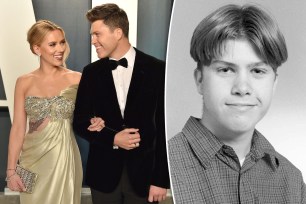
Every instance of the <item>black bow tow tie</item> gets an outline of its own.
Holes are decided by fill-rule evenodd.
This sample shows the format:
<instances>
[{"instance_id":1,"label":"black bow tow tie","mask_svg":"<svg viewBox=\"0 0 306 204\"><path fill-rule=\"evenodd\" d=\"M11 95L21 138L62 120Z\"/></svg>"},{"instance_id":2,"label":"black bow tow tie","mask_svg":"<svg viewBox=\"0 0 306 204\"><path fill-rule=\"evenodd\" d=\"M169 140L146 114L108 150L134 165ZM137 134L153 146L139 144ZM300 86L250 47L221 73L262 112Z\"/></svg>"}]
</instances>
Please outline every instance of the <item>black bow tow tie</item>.
<instances>
[{"instance_id":1,"label":"black bow tow tie","mask_svg":"<svg viewBox=\"0 0 306 204\"><path fill-rule=\"evenodd\" d=\"M112 60L110 58L109 63L110 69L113 70L117 68L117 66L121 65L122 66L126 68L127 68L128 63L126 58L121 58L123 59L118 60L120 61Z\"/></svg>"}]
</instances>

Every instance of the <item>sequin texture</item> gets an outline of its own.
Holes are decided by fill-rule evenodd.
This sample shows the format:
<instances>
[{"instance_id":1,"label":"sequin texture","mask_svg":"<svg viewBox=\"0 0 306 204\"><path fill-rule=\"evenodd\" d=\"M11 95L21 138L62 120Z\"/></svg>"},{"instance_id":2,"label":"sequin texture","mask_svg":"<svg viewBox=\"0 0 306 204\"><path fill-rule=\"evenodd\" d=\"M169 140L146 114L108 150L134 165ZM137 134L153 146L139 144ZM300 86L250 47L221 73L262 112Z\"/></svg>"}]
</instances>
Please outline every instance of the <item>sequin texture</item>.
<instances>
[{"instance_id":1,"label":"sequin texture","mask_svg":"<svg viewBox=\"0 0 306 204\"><path fill-rule=\"evenodd\" d=\"M74 110L74 101L70 99L68 99L62 96L56 96L48 98L43 97L29 96L25 98L25 110L29 119L29 133L30 133L36 130L43 121L47 118L51 121L55 120L68 119L72 119L72 115Z\"/></svg>"}]
</instances>

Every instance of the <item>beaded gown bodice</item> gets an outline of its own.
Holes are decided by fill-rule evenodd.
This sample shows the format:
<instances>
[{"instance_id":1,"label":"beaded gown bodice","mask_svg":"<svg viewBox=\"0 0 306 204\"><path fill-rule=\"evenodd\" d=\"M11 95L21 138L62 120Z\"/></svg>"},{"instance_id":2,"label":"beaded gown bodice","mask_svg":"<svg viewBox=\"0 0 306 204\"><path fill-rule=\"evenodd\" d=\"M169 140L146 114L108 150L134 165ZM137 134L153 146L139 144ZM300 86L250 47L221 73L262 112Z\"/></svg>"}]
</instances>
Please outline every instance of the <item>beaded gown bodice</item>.
<instances>
[{"instance_id":1,"label":"beaded gown bodice","mask_svg":"<svg viewBox=\"0 0 306 204\"><path fill-rule=\"evenodd\" d=\"M71 118L73 110L74 110L74 102L61 96L57 96L50 98L41 98L33 96L30 96L26 98L26 100L25 109L28 116L31 121L35 121L43 119L48 117L52 120L63 119L67 119Z\"/></svg>"},{"instance_id":2,"label":"beaded gown bodice","mask_svg":"<svg viewBox=\"0 0 306 204\"><path fill-rule=\"evenodd\" d=\"M72 117L75 105L74 104L74 98L69 97L65 97L65 94L57 96L50 97L46 97L28 96L25 99L25 110L29 119L29 133L36 131L39 126L43 123L45 119L52 121L64 119L72 119Z\"/></svg>"}]
</instances>

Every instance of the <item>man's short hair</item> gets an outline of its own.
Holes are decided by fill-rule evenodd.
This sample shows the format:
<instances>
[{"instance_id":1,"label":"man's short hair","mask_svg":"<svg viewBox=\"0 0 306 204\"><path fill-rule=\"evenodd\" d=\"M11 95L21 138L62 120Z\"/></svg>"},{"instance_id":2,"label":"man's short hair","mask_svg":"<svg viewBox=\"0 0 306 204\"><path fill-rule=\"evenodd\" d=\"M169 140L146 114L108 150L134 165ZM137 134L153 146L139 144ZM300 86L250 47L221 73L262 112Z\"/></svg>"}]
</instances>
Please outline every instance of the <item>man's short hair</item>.
<instances>
[{"instance_id":1,"label":"man's short hair","mask_svg":"<svg viewBox=\"0 0 306 204\"><path fill-rule=\"evenodd\" d=\"M191 41L190 53L193 59L199 64L197 66L200 70L203 65L208 66L212 60L221 56L222 56L225 46L226 41L232 39L245 39L249 41L259 56L276 72L278 67L287 60L288 55L285 40L277 25L276 21L271 18L268 14L257 6L253 5L248 5L240 6L231 4L221 7L209 15L200 22L194 31Z\"/></svg>"},{"instance_id":2,"label":"man's short hair","mask_svg":"<svg viewBox=\"0 0 306 204\"><path fill-rule=\"evenodd\" d=\"M117 28L121 28L125 36L128 37L129 29L129 23L128 18L126 12L122 9L118 7L118 5L111 3L106 3L108 4L103 4L99 6L97 6L93 8L87 12L86 16L90 23L92 23L98 20L103 20L104 24L108 26L113 30Z\"/></svg>"}]
</instances>

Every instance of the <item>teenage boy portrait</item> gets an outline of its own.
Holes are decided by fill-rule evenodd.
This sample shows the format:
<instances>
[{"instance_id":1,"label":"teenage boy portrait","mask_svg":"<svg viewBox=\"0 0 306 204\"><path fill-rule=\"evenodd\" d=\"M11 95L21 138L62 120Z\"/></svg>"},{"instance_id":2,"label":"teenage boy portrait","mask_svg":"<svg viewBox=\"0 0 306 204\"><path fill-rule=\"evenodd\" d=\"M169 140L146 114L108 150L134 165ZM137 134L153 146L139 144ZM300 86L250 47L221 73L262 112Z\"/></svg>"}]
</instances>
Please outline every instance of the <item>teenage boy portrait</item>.
<instances>
[{"instance_id":1,"label":"teenage boy portrait","mask_svg":"<svg viewBox=\"0 0 306 204\"><path fill-rule=\"evenodd\" d=\"M176 204L183 203L305 203L306 196L305 185L301 172L288 160L276 151L269 141L256 129L257 123L262 119L269 109L278 78L278 69L288 58L287 46L283 35L274 19L260 6L246 4L241 6L232 4L220 7L202 20L195 29L191 38L190 49L191 56L197 64L194 75L197 92L202 96L202 118L190 117L187 121L181 132L169 140L168 147L172 192Z\"/></svg>"}]
</instances>

